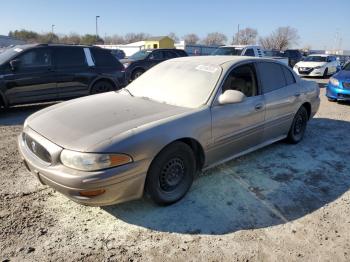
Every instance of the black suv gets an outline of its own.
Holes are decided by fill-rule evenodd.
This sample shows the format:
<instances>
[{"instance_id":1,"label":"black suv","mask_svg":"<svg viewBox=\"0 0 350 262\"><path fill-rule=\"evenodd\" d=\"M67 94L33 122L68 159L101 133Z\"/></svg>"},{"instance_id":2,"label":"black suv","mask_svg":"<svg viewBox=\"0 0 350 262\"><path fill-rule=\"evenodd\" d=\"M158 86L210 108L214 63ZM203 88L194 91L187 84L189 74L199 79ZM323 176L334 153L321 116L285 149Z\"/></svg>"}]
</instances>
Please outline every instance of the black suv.
<instances>
[{"instance_id":1,"label":"black suv","mask_svg":"<svg viewBox=\"0 0 350 262\"><path fill-rule=\"evenodd\" d=\"M289 61L289 65L292 69L294 66L294 65L300 61L301 61L302 57L302 53L298 50L289 49L284 51L283 50L282 55L283 57L287 57Z\"/></svg>"},{"instance_id":2,"label":"black suv","mask_svg":"<svg viewBox=\"0 0 350 262\"><path fill-rule=\"evenodd\" d=\"M141 50L128 58L129 59L122 59L120 60L123 64L126 69L126 79L130 81L134 80L142 74L153 66L163 61L174 58L188 56L184 50L178 49L156 49L152 50Z\"/></svg>"},{"instance_id":3,"label":"black suv","mask_svg":"<svg viewBox=\"0 0 350 262\"><path fill-rule=\"evenodd\" d=\"M86 46L34 44L32 45L26 45L16 46L0 53L0 106L8 107L12 105L30 103L58 100L63 100L76 97L119 89L125 85L125 71L123 66L109 51L98 47Z\"/></svg>"}]
</instances>

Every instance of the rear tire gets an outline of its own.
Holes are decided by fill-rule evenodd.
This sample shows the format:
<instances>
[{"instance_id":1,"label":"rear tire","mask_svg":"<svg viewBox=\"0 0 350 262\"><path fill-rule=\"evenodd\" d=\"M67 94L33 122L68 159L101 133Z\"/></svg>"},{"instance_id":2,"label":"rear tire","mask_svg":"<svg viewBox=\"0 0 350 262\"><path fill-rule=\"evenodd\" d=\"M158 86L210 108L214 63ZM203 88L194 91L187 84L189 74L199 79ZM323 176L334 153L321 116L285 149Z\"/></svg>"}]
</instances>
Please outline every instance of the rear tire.
<instances>
[{"instance_id":1,"label":"rear tire","mask_svg":"<svg viewBox=\"0 0 350 262\"><path fill-rule=\"evenodd\" d=\"M138 69L134 70L132 74L131 79L134 80L141 76L145 71L142 69Z\"/></svg>"},{"instance_id":2,"label":"rear tire","mask_svg":"<svg viewBox=\"0 0 350 262\"><path fill-rule=\"evenodd\" d=\"M99 81L97 81L92 87L90 93L93 94L97 94L107 92L114 90L115 90L115 86L111 83L107 81L103 80Z\"/></svg>"},{"instance_id":3,"label":"rear tire","mask_svg":"<svg viewBox=\"0 0 350 262\"><path fill-rule=\"evenodd\" d=\"M290 129L288 134L287 141L292 144L296 144L300 142L303 139L307 124L308 118L308 114L306 109L303 105L298 111L295 116L293 120L292 125Z\"/></svg>"},{"instance_id":4,"label":"rear tire","mask_svg":"<svg viewBox=\"0 0 350 262\"><path fill-rule=\"evenodd\" d=\"M162 150L153 161L149 169L147 176L145 188L147 193L148 193L154 202L160 205L168 205L176 202L183 198L190 188L193 182L194 175L196 170L196 161L192 149L186 144L182 142L175 142Z\"/></svg>"}]
</instances>

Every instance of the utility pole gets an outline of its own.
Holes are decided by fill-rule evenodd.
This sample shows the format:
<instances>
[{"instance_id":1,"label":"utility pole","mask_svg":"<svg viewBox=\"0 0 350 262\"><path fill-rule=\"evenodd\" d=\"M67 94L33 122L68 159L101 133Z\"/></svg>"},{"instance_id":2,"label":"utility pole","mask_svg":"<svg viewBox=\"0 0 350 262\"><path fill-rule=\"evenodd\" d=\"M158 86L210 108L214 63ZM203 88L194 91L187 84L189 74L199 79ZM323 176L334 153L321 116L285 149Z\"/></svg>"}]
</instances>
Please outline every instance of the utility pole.
<instances>
[{"instance_id":1,"label":"utility pole","mask_svg":"<svg viewBox=\"0 0 350 262\"><path fill-rule=\"evenodd\" d=\"M239 44L240 38L239 40L240 36L239 37L240 29L240 24L238 24L237 33L237 42L238 46Z\"/></svg>"},{"instance_id":2,"label":"utility pole","mask_svg":"<svg viewBox=\"0 0 350 262\"><path fill-rule=\"evenodd\" d=\"M98 39L98 18L100 18L100 16L96 16L96 21L95 19L96 25L96 43Z\"/></svg>"}]
</instances>

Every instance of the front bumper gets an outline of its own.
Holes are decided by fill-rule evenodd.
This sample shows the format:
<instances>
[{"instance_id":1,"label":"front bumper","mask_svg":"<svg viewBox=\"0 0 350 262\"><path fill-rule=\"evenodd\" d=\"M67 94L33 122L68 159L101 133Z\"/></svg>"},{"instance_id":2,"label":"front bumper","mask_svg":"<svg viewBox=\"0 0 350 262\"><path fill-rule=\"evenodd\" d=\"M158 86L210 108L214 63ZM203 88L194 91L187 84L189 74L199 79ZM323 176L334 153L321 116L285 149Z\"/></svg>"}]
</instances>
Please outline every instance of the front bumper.
<instances>
[{"instance_id":1,"label":"front bumper","mask_svg":"<svg viewBox=\"0 0 350 262\"><path fill-rule=\"evenodd\" d=\"M304 71L298 70L298 69L294 67L293 70L297 75L302 76L309 76L313 77L322 76L324 75L325 68L316 69L312 68L309 70Z\"/></svg>"},{"instance_id":2,"label":"front bumper","mask_svg":"<svg viewBox=\"0 0 350 262\"><path fill-rule=\"evenodd\" d=\"M350 101L350 89L340 88L339 86L335 86L330 83L327 86L326 91L326 95L328 98L343 101Z\"/></svg>"},{"instance_id":3,"label":"front bumper","mask_svg":"<svg viewBox=\"0 0 350 262\"><path fill-rule=\"evenodd\" d=\"M49 186L66 196L72 200L81 204L92 206L101 206L114 204L124 202L142 197L143 193L147 170L146 166L148 161L138 161L122 166L99 171L89 172L74 170L64 166L56 159L62 149L38 134L31 129L27 128L26 132L39 143L47 148L49 143L53 144L49 151L52 151L53 163L46 163L40 160L28 147L23 138L22 134L18 136L18 145L20 153L27 168L30 172L36 176L41 183ZM90 197L82 196L80 192L96 191L97 190L104 190L103 194Z\"/></svg>"}]
</instances>

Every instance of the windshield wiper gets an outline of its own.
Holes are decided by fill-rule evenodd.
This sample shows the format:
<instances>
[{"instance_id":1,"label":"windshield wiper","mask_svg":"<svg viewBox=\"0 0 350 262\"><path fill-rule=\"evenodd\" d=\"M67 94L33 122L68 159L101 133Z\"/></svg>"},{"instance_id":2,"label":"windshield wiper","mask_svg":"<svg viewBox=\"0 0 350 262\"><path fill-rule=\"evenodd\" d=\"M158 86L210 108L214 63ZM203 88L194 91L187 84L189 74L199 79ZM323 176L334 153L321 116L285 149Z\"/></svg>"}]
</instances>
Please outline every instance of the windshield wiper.
<instances>
[{"instance_id":1,"label":"windshield wiper","mask_svg":"<svg viewBox=\"0 0 350 262\"><path fill-rule=\"evenodd\" d=\"M122 89L126 91L130 94L131 97L135 97L134 96L131 92L131 91L126 88Z\"/></svg>"}]
</instances>

